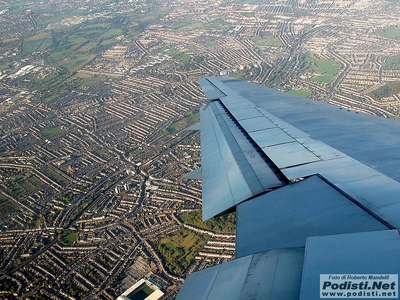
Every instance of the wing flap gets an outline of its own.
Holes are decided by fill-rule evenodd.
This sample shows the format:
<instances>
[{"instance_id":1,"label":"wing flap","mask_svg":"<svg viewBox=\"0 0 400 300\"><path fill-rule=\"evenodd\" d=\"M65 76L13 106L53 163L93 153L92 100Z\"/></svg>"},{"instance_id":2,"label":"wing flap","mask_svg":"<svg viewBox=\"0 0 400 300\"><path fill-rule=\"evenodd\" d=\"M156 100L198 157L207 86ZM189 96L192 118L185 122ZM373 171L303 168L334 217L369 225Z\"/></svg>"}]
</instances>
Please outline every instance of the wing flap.
<instances>
[{"instance_id":1,"label":"wing flap","mask_svg":"<svg viewBox=\"0 0 400 300\"><path fill-rule=\"evenodd\" d=\"M304 259L304 249L279 249L251 255L197 272L188 276L182 289L176 299L179 300L187 299L200 300L213 300L228 299L232 300L247 299L259 299L282 300L280 299L294 300L299 298L302 270L302 266Z\"/></svg>"},{"instance_id":2,"label":"wing flap","mask_svg":"<svg viewBox=\"0 0 400 300\"><path fill-rule=\"evenodd\" d=\"M260 150L233 120L219 102L211 102L205 107L201 109L201 140L202 156L203 220L207 220L213 217L231 209L237 204L260 193L275 187L282 186L284 182L280 173L279 174L272 164L268 165L266 158Z\"/></svg>"},{"instance_id":3,"label":"wing flap","mask_svg":"<svg viewBox=\"0 0 400 300\"><path fill-rule=\"evenodd\" d=\"M236 257L242 257L255 252L288 247L305 247L306 237L366 231L387 230L388 227L356 205L348 198L318 176L314 176L297 183L292 184L263 195L244 203L239 204L237 208L237 218Z\"/></svg>"}]
</instances>

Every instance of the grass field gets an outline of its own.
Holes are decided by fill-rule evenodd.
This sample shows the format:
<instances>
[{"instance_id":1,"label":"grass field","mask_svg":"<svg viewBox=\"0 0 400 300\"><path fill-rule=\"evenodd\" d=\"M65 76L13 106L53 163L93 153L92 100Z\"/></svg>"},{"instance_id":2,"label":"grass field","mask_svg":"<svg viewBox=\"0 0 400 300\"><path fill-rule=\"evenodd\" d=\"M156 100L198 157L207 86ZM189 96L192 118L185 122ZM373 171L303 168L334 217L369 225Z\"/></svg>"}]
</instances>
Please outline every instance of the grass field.
<instances>
[{"instance_id":1,"label":"grass field","mask_svg":"<svg viewBox=\"0 0 400 300\"><path fill-rule=\"evenodd\" d=\"M201 211L193 211L191 212L186 212L179 215L179 216L185 224L192 225L196 227L217 232L227 232L231 233L236 231L236 214L232 213L219 217L214 218L205 222L202 221L202 215Z\"/></svg>"},{"instance_id":2,"label":"grass field","mask_svg":"<svg viewBox=\"0 0 400 300\"><path fill-rule=\"evenodd\" d=\"M38 220L34 221L34 224L36 228L40 227L41 223L42 223L41 220L42 219L36 219Z\"/></svg>"},{"instance_id":3,"label":"grass field","mask_svg":"<svg viewBox=\"0 0 400 300\"><path fill-rule=\"evenodd\" d=\"M334 77L333 75L315 75L311 77L310 80L311 81L325 83L331 83Z\"/></svg>"},{"instance_id":4,"label":"grass field","mask_svg":"<svg viewBox=\"0 0 400 300\"><path fill-rule=\"evenodd\" d=\"M323 60L317 59L312 53L308 53L303 57L300 72L303 73L311 73L313 74L310 79L310 81L326 83L330 83L339 72L341 68L341 64L332 59L330 60Z\"/></svg>"},{"instance_id":5,"label":"grass field","mask_svg":"<svg viewBox=\"0 0 400 300\"><path fill-rule=\"evenodd\" d=\"M18 205L13 201L7 197L2 194L0 194L0 219L5 217L9 214L19 209Z\"/></svg>"},{"instance_id":6,"label":"grass field","mask_svg":"<svg viewBox=\"0 0 400 300\"><path fill-rule=\"evenodd\" d=\"M171 26L172 29L177 30L189 30L199 28L204 28L206 24L204 22L198 21L186 20L188 21L183 21L178 23Z\"/></svg>"},{"instance_id":7,"label":"grass field","mask_svg":"<svg viewBox=\"0 0 400 300\"><path fill-rule=\"evenodd\" d=\"M195 259L195 257L206 242L207 240L189 230L183 229L175 233L167 236L161 239L158 246L158 249L166 262L167 267L172 271L178 274L182 274L183 270L188 267L191 262Z\"/></svg>"},{"instance_id":8,"label":"grass field","mask_svg":"<svg viewBox=\"0 0 400 300\"><path fill-rule=\"evenodd\" d=\"M400 28L392 27L391 28L387 28L380 31L375 32L376 35L382 36L395 39L400 39Z\"/></svg>"},{"instance_id":9,"label":"grass field","mask_svg":"<svg viewBox=\"0 0 400 300\"><path fill-rule=\"evenodd\" d=\"M58 13L46 19L40 20L38 23L38 25L45 25L59 22L66 18L83 15L85 12L85 10L83 9L77 8L79 9L68 11L70 12L58 14L60 13Z\"/></svg>"},{"instance_id":10,"label":"grass field","mask_svg":"<svg viewBox=\"0 0 400 300\"><path fill-rule=\"evenodd\" d=\"M282 44L279 38L275 37L271 35L268 35L264 36L252 36L251 39L256 45L261 46L281 46Z\"/></svg>"},{"instance_id":11,"label":"grass field","mask_svg":"<svg viewBox=\"0 0 400 300\"><path fill-rule=\"evenodd\" d=\"M182 130L199 121L200 117L199 111L195 113L193 113L186 117L182 119L177 121L178 122L173 123L169 126L166 129L168 133L173 134Z\"/></svg>"},{"instance_id":12,"label":"grass field","mask_svg":"<svg viewBox=\"0 0 400 300\"><path fill-rule=\"evenodd\" d=\"M245 79L246 72L243 70L240 71L233 74L230 74L230 76L232 76L234 78L241 79L241 80Z\"/></svg>"},{"instance_id":13,"label":"grass field","mask_svg":"<svg viewBox=\"0 0 400 300\"><path fill-rule=\"evenodd\" d=\"M383 64L383 68L385 69L398 70L400 69L400 56L392 56L387 59L387 61Z\"/></svg>"},{"instance_id":14,"label":"grass field","mask_svg":"<svg viewBox=\"0 0 400 300\"><path fill-rule=\"evenodd\" d=\"M50 32L41 32L37 34L29 37L24 40L27 41L34 41L41 40L49 38L51 38L51 36Z\"/></svg>"},{"instance_id":15,"label":"grass field","mask_svg":"<svg viewBox=\"0 0 400 300\"><path fill-rule=\"evenodd\" d=\"M5 186L9 189L10 193L14 198L18 199L27 195L34 193L42 187L43 183L39 178L32 174L28 171L22 169L20 173L16 176L10 177L4 181Z\"/></svg>"},{"instance_id":16,"label":"grass field","mask_svg":"<svg viewBox=\"0 0 400 300\"><path fill-rule=\"evenodd\" d=\"M53 138L65 132L65 130L60 127L62 126L58 126L53 128L52 128L41 133L42 137L47 139L49 138Z\"/></svg>"},{"instance_id":17,"label":"grass field","mask_svg":"<svg viewBox=\"0 0 400 300\"><path fill-rule=\"evenodd\" d=\"M206 45L207 48L212 48L218 46L219 46L220 43L218 42L213 42L211 43Z\"/></svg>"},{"instance_id":18,"label":"grass field","mask_svg":"<svg viewBox=\"0 0 400 300\"><path fill-rule=\"evenodd\" d=\"M77 54L75 55L71 55L68 60L64 63L63 63L60 65L70 70L74 69L77 70L83 67L89 62L93 60L96 56L95 54L89 54L91 55L85 54Z\"/></svg>"},{"instance_id":19,"label":"grass field","mask_svg":"<svg viewBox=\"0 0 400 300\"><path fill-rule=\"evenodd\" d=\"M19 41L19 38L9 38L8 39L4 39L3 38L2 43L9 43Z\"/></svg>"},{"instance_id":20,"label":"grass field","mask_svg":"<svg viewBox=\"0 0 400 300\"><path fill-rule=\"evenodd\" d=\"M25 189L28 194L30 194L34 192L42 187L43 183L39 178L32 174L28 175L30 176L25 177L23 181L20 182L21 186Z\"/></svg>"},{"instance_id":21,"label":"grass field","mask_svg":"<svg viewBox=\"0 0 400 300\"><path fill-rule=\"evenodd\" d=\"M177 49L170 49L172 50L168 50L166 53L176 59L184 63L188 63L190 61L191 57L191 56L183 53L187 51L181 51Z\"/></svg>"},{"instance_id":22,"label":"grass field","mask_svg":"<svg viewBox=\"0 0 400 300\"><path fill-rule=\"evenodd\" d=\"M61 185L65 186L66 185L69 183L68 179L51 169L52 168L47 167L45 168L44 168L43 172L50 178Z\"/></svg>"},{"instance_id":23,"label":"grass field","mask_svg":"<svg viewBox=\"0 0 400 300\"><path fill-rule=\"evenodd\" d=\"M292 89L287 92L288 93L298 96L306 98L309 96L310 96L311 92L304 90L298 89L300 90Z\"/></svg>"},{"instance_id":24,"label":"grass field","mask_svg":"<svg viewBox=\"0 0 400 300\"><path fill-rule=\"evenodd\" d=\"M83 25L73 31L71 30L67 30L63 32L57 32L53 38L53 50L48 57L50 62L56 66L60 66L66 68L71 73L80 69L89 63L98 55L103 51L105 46L106 47L116 43L115 37L124 34L123 30L115 27L112 23L104 23Z\"/></svg>"},{"instance_id":25,"label":"grass field","mask_svg":"<svg viewBox=\"0 0 400 300\"><path fill-rule=\"evenodd\" d=\"M309 54L305 56L305 61L310 65L312 69L315 73L326 74L335 75L340 71L341 65L333 59L329 60L322 60L316 59L313 55L309 53Z\"/></svg>"},{"instance_id":26,"label":"grass field","mask_svg":"<svg viewBox=\"0 0 400 300\"><path fill-rule=\"evenodd\" d=\"M65 243L72 244L78 240L79 232L72 232L62 237L62 241Z\"/></svg>"},{"instance_id":27,"label":"grass field","mask_svg":"<svg viewBox=\"0 0 400 300\"><path fill-rule=\"evenodd\" d=\"M137 289L137 290L127 296L131 300L143 300L145 299L155 291L149 287L145 284L144 284Z\"/></svg>"},{"instance_id":28,"label":"grass field","mask_svg":"<svg viewBox=\"0 0 400 300\"><path fill-rule=\"evenodd\" d=\"M161 243L165 244L170 250L174 250L179 247L182 247L186 249L184 250L188 250L198 241L198 237L191 233L187 235L182 237L181 235L174 235L170 237L164 237L161 241Z\"/></svg>"},{"instance_id":29,"label":"grass field","mask_svg":"<svg viewBox=\"0 0 400 300\"><path fill-rule=\"evenodd\" d=\"M115 37L120 35L124 32L120 29L118 28L114 28L112 29L111 29L100 35L100 38L102 38L106 39Z\"/></svg>"}]
</instances>

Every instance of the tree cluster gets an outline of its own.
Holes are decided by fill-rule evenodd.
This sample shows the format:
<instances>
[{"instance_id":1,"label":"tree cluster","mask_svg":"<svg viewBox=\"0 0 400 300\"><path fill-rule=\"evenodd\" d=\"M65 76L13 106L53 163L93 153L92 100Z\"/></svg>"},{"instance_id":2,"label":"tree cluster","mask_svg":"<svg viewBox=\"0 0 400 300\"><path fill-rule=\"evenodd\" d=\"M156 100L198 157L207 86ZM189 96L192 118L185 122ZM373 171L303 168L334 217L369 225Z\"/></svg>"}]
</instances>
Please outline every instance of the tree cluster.
<instances>
[{"instance_id":1,"label":"tree cluster","mask_svg":"<svg viewBox=\"0 0 400 300\"><path fill-rule=\"evenodd\" d=\"M399 81L395 81L393 82L389 82L383 86L371 92L370 93L370 94L374 99L381 100L386 97L392 96L392 95L400 93L400 83Z\"/></svg>"}]
</instances>

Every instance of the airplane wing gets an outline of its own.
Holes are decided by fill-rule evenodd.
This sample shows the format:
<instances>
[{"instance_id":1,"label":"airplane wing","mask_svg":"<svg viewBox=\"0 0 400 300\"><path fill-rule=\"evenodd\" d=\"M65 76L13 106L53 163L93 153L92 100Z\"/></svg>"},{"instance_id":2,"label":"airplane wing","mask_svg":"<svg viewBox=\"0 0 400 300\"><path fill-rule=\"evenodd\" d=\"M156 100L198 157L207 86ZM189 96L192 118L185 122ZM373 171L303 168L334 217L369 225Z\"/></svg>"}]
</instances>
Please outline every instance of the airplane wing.
<instances>
[{"instance_id":1,"label":"airplane wing","mask_svg":"<svg viewBox=\"0 0 400 300\"><path fill-rule=\"evenodd\" d=\"M177 297L178 300L187 299L306 299L369 297L376 292L375 299L398 298L398 277L400 270L400 128L400 122L297 97L233 78L211 77L202 79L200 83L209 103L200 112L200 123L202 166L196 177L202 179L203 221L236 210L236 259L189 275Z\"/></svg>"}]
</instances>

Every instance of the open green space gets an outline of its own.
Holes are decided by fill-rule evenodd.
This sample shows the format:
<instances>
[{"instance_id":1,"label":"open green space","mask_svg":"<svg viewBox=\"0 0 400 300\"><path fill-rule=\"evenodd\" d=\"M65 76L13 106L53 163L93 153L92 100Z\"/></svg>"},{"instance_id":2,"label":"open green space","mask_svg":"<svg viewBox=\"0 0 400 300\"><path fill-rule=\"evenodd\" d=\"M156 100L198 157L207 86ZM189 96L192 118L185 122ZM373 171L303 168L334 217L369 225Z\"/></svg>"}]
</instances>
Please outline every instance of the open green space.
<instances>
[{"instance_id":1,"label":"open green space","mask_svg":"<svg viewBox=\"0 0 400 300\"><path fill-rule=\"evenodd\" d=\"M173 123L169 126L166 129L168 133L173 134L182 130L199 121L200 117L200 116L199 112L194 112L180 120L177 120L179 121Z\"/></svg>"},{"instance_id":2,"label":"open green space","mask_svg":"<svg viewBox=\"0 0 400 300\"><path fill-rule=\"evenodd\" d=\"M41 40L49 38L51 38L51 36L50 32L40 32L32 36L26 38L25 41L34 41Z\"/></svg>"},{"instance_id":3,"label":"open green space","mask_svg":"<svg viewBox=\"0 0 400 300\"><path fill-rule=\"evenodd\" d=\"M21 47L21 54L23 55L27 55L35 51L41 50L40 51L44 50L48 48L52 45L52 38L50 32L40 32L36 34L27 38L23 39Z\"/></svg>"},{"instance_id":4,"label":"open green space","mask_svg":"<svg viewBox=\"0 0 400 300\"><path fill-rule=\"evenodd\" d=\"M339 72L341 68L341 64L332 59L328 60L321 60L317 58L311 53L306 53L301 59L300 69L299 70L300 74L306 74L304 73L312 74L310 81L320 82L325 83L330 83Z\"/></svg>"},{"instance_id":5,"label":"open green space","mask_svg":"<svg viewBox=\"0 0 400 300\"><path fill-rule=\"evenodd\" d=\"M203 28L205 27L205 23L200 21L192 20L187 20L175 24L171 26L172 29L177 30L189 30L199 28Z\"/></svg>"},{"instance_id":6,"label":"open green space","mask_svg":"<svg viewBox=\"0 0 400 300\"><path fill-rule=\"evenodd\" d=\"M330 60L320 60L310 53L308 53L304 58L304 60L312 70L316 73L335 75L339 72L341 67L340 63L339 63L332 59Z\"/></svg>"},{"instance_id":7,"label":"open green space","mask_svg":"<svg viewBox=\"0 0 400 300\"><path fill-rule=\"evenodd\" d=\"M311 92L305 90L299 89L292 89L287 92L288 93L298 96L306 98L309 96L310 96Z\"/></svg>"},{"instance_id":8,"label":"open green space","mask_svg":"<svg viewBox=\"0 0 400 300\"><path fill-rule=\"evenodd\" d=\"M217 46L221 43L217 42L212 42L206 45L207 48L212 48Z\"/></svg>"},{"instance_id":9,"label":"open green space","mask_svg":"<svg viewBox=\"0 0 400 300\"><path fill-rule=\"evenodd\" d=\"M43 184L43 182L29 171L22 169L18 174L14 176L10 176L4 181L4 185L8 188L9 193L15 198L17 199L27 195L29 195L35 192L41 188Z\"/></svg>"},{"instance_id":10,"label":"open green space","mask_svg":"<svg viewBox=\"0 0 400 300\"><path fill-rule=\"evenodd\" d=\"M41 134L42 137L47 139L49 138L53 138L65 132L65 130L60 127L62 126L57 126L43 132Z\"/></svg>"},{"instance_id":11,"label":"open green space","mask_svg":"<svg viewBox=\"0 0 400 300\"><path fill-rule=\"evenodd\" d=\"M245 70L240 70L240 71L230 75L231 76L234 78L241 79L239 80L244 80L246 75L246 74Z\"/></svg>"},{"instance_id":12,"label":"open green space","mask_svg":"<svg viewBox=\"0 0 400 300\"><path fill-rule=\"evenodd\" d=\"M110 20L109 24L108 22L95 23L91 22L70 28L65 29L61 31L52 31L52 51L48 56L48 61L56 66L62 67L72 73L80 69L92 61L92 60L109 46L118 42L115 37L123 34L125 32Z\"/></svg>"},{"instance_id":13,"label":"open green space","mask_svg":"<svg viewBox=\"0 0 400 300\"><path fill-rule=\"evenodd\" d=\"M79 232L71 232L63 236L61 240L65 243L72 244L78 240Z\"/></svg>"},{"instance_id":14,"label":"open green space","mask_svg":"<svg viewBox=\"0 0 400 300\"><path fill-rule=\"evenodd\" d=\"M184 271L195 258L199 251L206 242L206 237L201 236L194 233L186 229L182 229L175 233L169 235L165 237L160 240L157 246L158 251L160 252L166 263L167 268L171 271L179 275L182 275Z\"/></svg>"},{"instance_id":15,"label":"open green space","mask_svg":"<svg viewBox=\"0 0 400 300\"><path fill-rule=\"evenodd\" d=\"M396 39L400 39L400 28L396 27L389 27L391 28L386 28L382 30L375 32L376 35L391 38Z\"/></svg>"},{"instance_id":16,"label":"open green space","mask_svg":"<svg viewBox=\"0 0 400 300\"><path fill-rule=\"evenodd\" d=\"M400 55L396 55L398 56L390 56L387 60L383 65L384 70L385 69L392 70L399 70L400 68Z\"/></svg>"},{"instance_id":17,"label":"open green space","mask_svg":"<svg viewBox=\"0 0 400 300\"><path fill-rule=\"evenodd\" d=\"M192 225L200 228L212 231L219 232L229 232L227 233L235 232L236 226L236 215L233 213L218 217L205 222L202 221L202 216L201 211L193 211L191 212L183 213L179 216L183 221L186 224Z\"/></svg>"},{"instance_id":18,"label":"open green space","mask_svg":"<svg viewBox=\"0 0 400 300\"><path fill-rule=\"evenodd\" d=\"M98 45L103 46L109 46L116 43L117 42L113 39L106 39L108 40L104 40Z\"/></svg>"},{"instance_id":19,"label":"open green space","mask_svg":"<svg viewBox=\"0 0 400 300\"><path fill-rule=\"evenodd\" d=\"M282 42L278 38L271 35L268 35L264 36L252 36L251 39L256 45L261 46L281 46L282 44Z\"/></svg>"},{"instance_id":20,"label":"open green space","mask_svg":"<svg viewBox=\"0 0 400 300\"><path fill-rule=\"evenodd\" d=\"M78 54L74 55L70 55L68 60L60 65L70 70L74 69L77 70L83 67L89 62L93 60L96 56L97 55L91 54L93 55L82 54Z\"/></svg>"},{"instance_id":21,"label":"open green space","mask_svg":"<svg viewBox=\"0 0 400 300\"><path fill-rule=\"evenodd\" d=\"M37 218L34 222L34 224L36 228L41 227L39 226L43 223L42 222L40 218L38 220Z\"/></svg>"},{"instance_id":22,"label":"open green space","mask_svg":"<svg viewBox=\"0 0 400 300\"><path fill-rule=\"evenodd\" d=\"M115 37L120 35L124 32L120 29L118 28L114 28L112 29L111 29L100 35L100 38L102 38L106 39Z\"/></svg>"},{"instance_id":23,"label":"open green space","mask_svg":"<svg viewBox=\"0 0 400 300\"><path fill-rule=\"evenodd\" d=\"M19 38L9 38L5 39L2 39L1 42L5 44L19 41Z\"/></svg>"},{"instance_id":24,"label":"open green space","mask_svg":"<svg viewBox=\"0 0 400 300\"><path fill-rule=\"evenodd\" d=\"M335 76L328 74L330 75L315 75L310 78L310 81L325 83L331 83L334 77Z\"/></svg>"},{"instance_id":25,"label":"open green space","mask_svg":"<svg viewBox=\"0 0 400 300\"><path fill-rule=\"evenodd\" d=\"M7 197L2 194L0 194L0 219L5 217L9 215L9 214L18 210L19 208L17 204L13 201Z\"/></svg>"},{"instance_id":26,"label":"open green space","mask_svg":"<svg viewBox=\"0 0 400 300\"><path fill-rule=\"evenodd\" d=\"M37 177L33 174L26 175L23 181L21 181L21 186L25 189L28 194L31 194L38 190L42 187L44 183Z\"/></svg>"},{"instance_id":27,"label":"open green space","mask_svg":"<svg viewBox=\"0 0 400 300\"><path fill-rule=\"evenodd\" d=\"M69 180L63 176L56 172L52 169L48 167L47 167L43 169L43 172L50 178L56 182L63 186L67 185L69 182Z\"/></svg>"},{"instance_id":28,"label":"open green space","mask_svg":"<svg viewBox=\"0 0 400 300\"><path fill-rule=\"evenodd\" d=\"M370 94L374 99L380 100L386 97L392 96L392 95L400 93L400 83L399 81L395 81L393 82L389 82L375 90L371 91Z\"/></svg>"},{"instance_id":29,"label":"open green space","mask_svg":"<svg viewBox=\"0 0 400 300\"><path fill-rule=\"evenodd\" d=\"M53 16L49 16L48 18L41 20L38 23L38 25L46 25L54 23L57 23L67 18L81 16L85 14L85 9L81 9L80 8L66 12L54 14Z\"/></svg>"},{"instance_id":30,"label":"open green space","mask_svg":"<svg viewBox=\"0 0 400 300\"><path fill-rule=\"evenodd\" d=\"M183 53L189 51L194 51L198 49L199 48L193 45L188 45L183 49L180 51L183 52Z\"/></svg>"},{"instance_id":31,"label":"open green space","mask_svg":"<svg viewBox=\"0 0 400 300\"><path fill-rule=\"evenodd\" d=\"M130 300L143 300L145 299L155 291L145 284L143 284L136 290L132 293L127 296Z\"/></svg>"},{"instance_id":32,"label":"open green space","mask_svg":"<svg viewBox=\"0 0 400 300\"><path fill-rule=\"evenodd\" d=\"M190 61L191 57L191 56L184 53L186 51L181 51L177 49L172 49L165 52L174 58L182 62L183 63L188 63Z\"/></svg>"}]
</instances>

